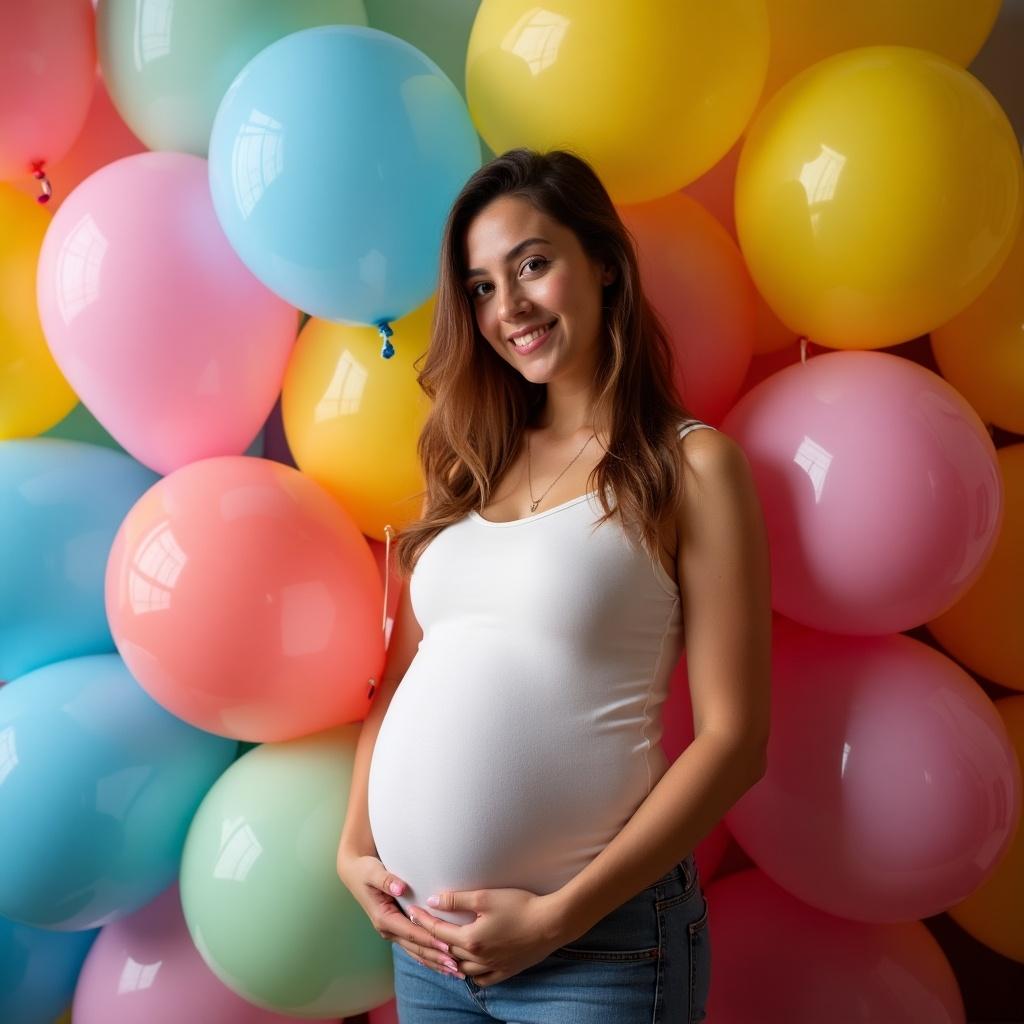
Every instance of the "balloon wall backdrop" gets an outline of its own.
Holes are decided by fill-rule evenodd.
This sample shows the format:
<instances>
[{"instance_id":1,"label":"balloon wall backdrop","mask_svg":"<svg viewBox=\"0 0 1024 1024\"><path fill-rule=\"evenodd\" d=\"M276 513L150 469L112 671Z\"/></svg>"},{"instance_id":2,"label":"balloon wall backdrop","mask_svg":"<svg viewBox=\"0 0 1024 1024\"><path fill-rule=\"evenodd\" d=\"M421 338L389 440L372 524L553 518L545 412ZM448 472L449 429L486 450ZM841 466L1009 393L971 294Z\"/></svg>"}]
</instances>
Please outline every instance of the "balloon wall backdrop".
<instances>
[{"instance_id":1,"label":"balloon wall backdrop","mask_svg":"<svg viewBox=\"0 0 1024 1024\"><path fill-rule=\"evenodd\" d=\"M739 443L750 462L769 531L773 591L772 727L767 772L697 847L715 950L709 1016L717 1024L841 1020L960 1024L990 996L956 958L954 932L1024 988L1024 589L1024 172L1012 80L1024 40L1024 0L887 0L831 5L802 0L547 0L265 0L14 0L0 6L0 897L0 1020L7 1024L272 1024L307 1019L394 1024L392 952L336 875L335 859L359 732L384 663L397 579L387 579L386 536L417 516L423 480L415 446L428 409L415 375L430 341L441 234L452 200L481 162L512 147L569 148L592 163L635 240L645 290L671 335L681 401ZM693 740L685 654L674 673L662 744L671 761Z\"/></svg>"}]
</instances>

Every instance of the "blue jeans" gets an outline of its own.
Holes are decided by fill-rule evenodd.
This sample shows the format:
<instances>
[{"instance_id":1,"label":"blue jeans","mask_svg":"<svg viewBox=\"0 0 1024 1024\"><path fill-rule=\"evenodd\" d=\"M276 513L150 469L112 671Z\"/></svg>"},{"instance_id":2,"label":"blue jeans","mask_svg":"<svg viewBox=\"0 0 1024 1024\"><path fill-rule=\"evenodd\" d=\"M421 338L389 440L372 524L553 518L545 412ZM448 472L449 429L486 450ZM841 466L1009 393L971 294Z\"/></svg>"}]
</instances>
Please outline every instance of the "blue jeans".
<instances>
[{"instance_id":1,"label":"blue jeans","mask_svg":"<svg viewBox=\"0 0 1024 1024\"><path fill-rule=\"evenodd\" d=\"M397 1007L400 1024L463 1024L495 1020L513 1024L690 1024L704 1020L711 975L711 953L707 906L692 853L666 874L598 922L589 931L518 974L482 989L468 976L463 980L420 965L396 942L392 946Z\"/></svg>"}]
</instances>

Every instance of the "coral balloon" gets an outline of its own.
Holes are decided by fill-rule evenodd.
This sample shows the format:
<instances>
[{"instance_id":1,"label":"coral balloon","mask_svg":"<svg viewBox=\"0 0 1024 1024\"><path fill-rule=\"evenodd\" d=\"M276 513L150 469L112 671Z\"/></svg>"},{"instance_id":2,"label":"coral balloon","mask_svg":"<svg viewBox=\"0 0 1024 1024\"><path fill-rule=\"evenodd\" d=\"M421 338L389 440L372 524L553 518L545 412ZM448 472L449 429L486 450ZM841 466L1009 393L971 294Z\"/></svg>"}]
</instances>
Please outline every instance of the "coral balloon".
<instances>
[{"instance_id":1,"label":"coral balloon","mask_svg":"<svg viewBox=\"0 0 1024 1024\"><path fill-rule=\"evenodd\" d=\"M1005 726L986 694L964 670L935 649L905 635L851 637L815 632L776 616L773 632L772 677L772 726L766 775L725 815L729 831L762 870L799 900L832 914L858 921L895 922L931 917L963 899L988 877L1007 853L1021 815L1022 773Z\"/></svg>"},{"instance_id":2,"label":"coral balloon","mask_svg":"<svg viewBox=\"0 0 1024 1024\"><path fill-rule=\"evenodd\" d=\"M589 0L549 0L540 8L531 0L482 0L473 26L466 58L467 97L473 121L496 154L521 145L540 150L568 147L589 161L616 203L642 203L679 189L709 169L734 144L752 114L763 83L770 45L764 0L655 0L631 5L597 4Z\"/></svg>"},{"instance_id":3,"label":"coral balloon","mask_svg":"<svg viewBox=\"0 0 1024 1024\"><path fill-rule=\"evenodd\" d=\"M739 251L724 229L696 200L677 192L644 204L620 207L619 213L636 241L644 290L664 322L675 351L679 377L675 387L690 410L705 422L718 422L735 402L752 356L755 324L756 293Z\"/></svg>"},{"instance_id":4,"label":"coral balloon","mask_svg":"<svg viewBox=\"0 0 1024 1024\"><path fill-rule=\"evenodd\" d=\"M0 440L38 435L60 421L79 401L61 372L47 346L35 300L36 271L43 240L50 223L50 216L42 207L7 184L0 183L0 228L4 240L0 250Z\"/></svg>"},{"instance_id":5,"label":"coral balloon","mask_svg":"<svg viewBox=\"0 0 1024 1024\"><path fill-rule=\"evenodd\" d=\"M106 570L106 607L114 639L137 680L158 702L179 717L212 733L253 741L290 739L364 717L369 704L368 679L378 678L384 656L381 622L383 586L367 542L345 509L312 480L296 470L272 461L238 456L204 460L190 464L158 482L133 506L116 535Z\"/></svg>"},{"instance_id":6,"label":"coral balloon","mask_svg":"<svg viewBox=\"0 0 1024 1024\"><path fill-rule=\"evenodd\" d=\"M0 119L0 180L30 175L36 162L44 164L60 159L70 148L84 123L95 81L96 50L94 35L94 10L89 0L35 0L19 2L0 3Z\"/></svg>"},{"instance_id":7,"label":"coral balloon","mask_svg":"<svg viewBox=\"0 0 1024 1024\"><path fill-rule=\"evenodd\" d=\"M855 4L831 5L815 0L768 0L767 6L772 43L765 85L760 102L765 104L784 83L812 64L839 52L865 46L892 44L913 47L941 54L962 67L969 65L981 48L992 27L1000 7L1000 0L860 0Z\"/></svg>"},{"instance_id":8,"label":"coral balloon","mask_svg":"<svg viewBox=\"0 0 1024 1024\"><path fill-rule=\"evenodd\" d=\"M220 230L209 195L206 162L188 154L147 152L124 158L97 171L77 188L55 215L43 243L37 272L39 311L49 348L84 404L117 441L140 462L163 474L197 459L245 451L274 405L295 335L295 310L259 283L237 257Z\"/></svg>"},{"instance_id":9,"label":"coral balloon","mask_svg":"<svg viewBox=\"0 0 1024 1024\"><path fill-rule=\"evenodd\" d=\"M0 680L11 679L46 664L81 655L114 651L114 646L104 610L104 575L109 552L118 527L133 504L157 480L156 476L123 453L74 441L41 438L0 443L0 618Z\"/></svg>"},{"instance_id":10,"label":"coral balloon","mask_svg":"<svg viewBox=\"0 0 1024 1024\"><path fill-rule=\"evenodd\" d=\"M47 165L47 173L53 190L46 208L52 213L61 205L66 197L89 175L115 160L144 151L146 147L125 124L113 105L101 76L97 75L90 105L82 128L68 153L61 160ZM38 193L38 184L31 178L15 182L17 189L32 198Z\"/></svg>"},{"instance_id":11,"label":"coral balloon","mask_svg":"<svg viewBox=\"0 0 1024 1024\"><path fill-rule=\"evenodd\" d=\"M851 634L886 634L919 626L949 608L979 577L996 544L1003 513L1002 486L991 436L967 402L938 375L903 357L878 352L832 352L777 371L745 394L724 420L721 428L739 443L750 460L766 520L772 558L772 607L794 620L821 630Z\"/></svg>"},{"instance_id":12,"label":"coral balloon","mask_svg":"<svg viewBox=\"0 0 1024 1024\"><path fill-rule=\"evenodd\" d=\"M1024 180L1020 148L1003 110L979 81L944 57L907 47L885 46L846 51L815 64L783 87L749 127L736 178L736 222L742 251L759 291L784 323L822 345L847 349L878 348L909 340L949 320L985 290L1007 256L1021 215Z\"/></svg>"},{"instance_id":13,"label":"coral balloon","mask_svg":"<svg viewBox=\"0 0 1024 1024\"><path fill-rule=\"evenodd\" d=\"M382 541L388 522L397 530L420 515L424 484L417 454L417 440L430 408L417 382L414 361L421 358L429 343L434 304L433 299L394 324L395 354L386 362L380 359L380 339L376 329L311 318L304 326L290 358L283 385L281 406L288 447L299 468L341 500L364 534Z\"/></svg>"},{"instance_id":14,"label":"coral balloon","mask_svg":"<svg viewBox=\"0 0 1024 1024\"><path fill-rule=\"evenodd\" d=\"M994 280L974 302L948 322L932 330L930 337L933 354L943 376L967 398L983 420L1015 433L1024 434L1024 228L1017 232L1010 254Z\"/></svg>"},{"instance_id":15,"label":"coral balloon","mask_svg":"<svg viewBox=\"0 0 1024 1024\"><path fill-rule=\"evenodd\" d=\"M0 780L0 818L5 824L0 853L0 914L37 927L76 931L98 927L138 909L167 887L177 875L187 828L204 794L234 758L236 744L192 728L157 706L138 686L116 654L104 654L56 662L15 679L0 689L0 732L12 756Z\"/></svg>"},{"instance_id":16,"label":"coral balloon","mask_svg":"<svg viewBox=\"0 0 1024 1024\"><path fill-rule=\"evenodd\" d=\"M441 236L450 205L480 160L479 143L461 95L435 63L406 41L371 28L332 25L293 33L268 46L245 66L221 101L212 129L209 150L210 189L221 227L244 262L260 280L297 307L324 319L370 325L396 320L426 302L436 286Z\"/></svg>"},{"instance_id":17,"label":"coral balloon","mask_svg":"<svg viewBox=\"0 0 1024 1024\"><path fill-rule=\"evenodd\" d=\"M394 995L391 945L379 937L368 917L337 876L336 858L359 733L357 725L349 725L281 744L265 744L244 755L218 780L198 809L188 833L181 868L181 901L191 937L209 967L233 990L253 1004L306 1017L353 1015L380 1005Z\"/></svg>"},{"instance_id":18,"label":"coral balloon","mask_svg":"<svg viewBox=\"0 0 1024 1024\"><path fill-rule=\"evenodd\" d=\"M1024 443L1001 447L996 454L1005 494L1005 515L994 549L982 572L955 604L927 623L930 632L946 651L971 670L1006 687L1024 692L1024 598L1020 582L1024 577Z\"/></svg>"},{"instance_id":19,"label":"coral balloon","mask_svg":"<svg viewBox=\"0 0 1024 1024\"><path fill-rule=\"evenodd\" d=\"M963 901L948 909L949 915L966 931L979 941L1002 955L1024 964L1024 828L1018 828L1008 852L993 873ZM1015 696L995 701L995 707L1006 727L1020 764L1024 765L1024 696Z\"/></svg>"},{"instance_id":20,"label":"coral balloon","mask_svg":"<svg viewBox=\"0 0 1024 1024\"><path fill-rule=\"evenodd\" d=\"M178 886L175 882L151 902L131 915L105 926L89 952L74 992L73 1016L76 1024L178 1024L207 1021L219 1024L298 1024L306 1019L286 1016L254 1006L227 988L207 967L190 937L182 911ZM135 976L145 964L145 984L125 984L125 979Z\"/></svg>"},{"instance_id":21,"label":"coral balloon","mask_svg":"<svg viewBox=\"0 0 1024 1024\"><path fill-rule=\"evenodd\" d=\"M278 39L313 25L351 23L366 26L366 12L362 0L299 0L254 4L246 0L218 0L214 3L169 2L165 0L104 0L97 13L97 37L100 63L120 113L151 149L182 151L205 157L217 107L233 80L251 58ZM153 37L153 24L160 25L159 44L139 43Z\"/></svg>"},{"instance_id":22,"label":"coral balloon","mask_svg":"<svg viewBox=\"0 0 1024 1024\"><path fill-rule=\"evenodd\" d=\"M708 1020L718 1024L750 1024L754 1023L819 1024L824 1021L871 1024L965 1024L965 1010L954 971L937 941L923 922L872 924L841 919L798 901L759 870L744 870L712 883L705 891L711 914L714 972L708 1005Z\"/></svg>"}]
</instances>

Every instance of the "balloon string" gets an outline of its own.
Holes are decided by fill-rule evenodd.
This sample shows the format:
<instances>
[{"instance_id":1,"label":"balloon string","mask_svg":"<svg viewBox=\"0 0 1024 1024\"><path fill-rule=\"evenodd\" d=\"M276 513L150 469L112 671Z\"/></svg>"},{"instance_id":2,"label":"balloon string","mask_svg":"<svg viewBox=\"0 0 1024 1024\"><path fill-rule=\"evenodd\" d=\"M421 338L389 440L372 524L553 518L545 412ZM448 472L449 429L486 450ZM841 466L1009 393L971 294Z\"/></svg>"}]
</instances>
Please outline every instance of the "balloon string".
<instances>
[{"instance_id":1,"label":"balloon string","mask_svg":"<svg viewBox=\"0 0 1024 1024\"><path fill-rule=\"evenodd\" d=\"M394 355L395 351L394 347L389 339L394 333L388 321L382 320L377 325L382 342L381 356L385 359L389 359Z\"/></svg>"},{"instance_id":2,"label":"balloon string","mask_svg":"<svg viewBox=\"0 0 1024 1024\"><path fill-rule=\"evenodd\" d=\"M32 161L31 168L32 174L40 184L41 194L36 197L36 201L41 204L45 204L50 200L52 193L52 186L43 168L45 160Z\"/></svg>"},{"instance_id":3,"label":"balloon string","mask_svg":"<svg viewBox=\"0 0 1024 1024\"><path fill-rule=\"evenodd\" d=\"M802 365L806 365L809 340L806 336L801 336L799 340L800 342L800 356Z\"/></svg>"}]
</instances>

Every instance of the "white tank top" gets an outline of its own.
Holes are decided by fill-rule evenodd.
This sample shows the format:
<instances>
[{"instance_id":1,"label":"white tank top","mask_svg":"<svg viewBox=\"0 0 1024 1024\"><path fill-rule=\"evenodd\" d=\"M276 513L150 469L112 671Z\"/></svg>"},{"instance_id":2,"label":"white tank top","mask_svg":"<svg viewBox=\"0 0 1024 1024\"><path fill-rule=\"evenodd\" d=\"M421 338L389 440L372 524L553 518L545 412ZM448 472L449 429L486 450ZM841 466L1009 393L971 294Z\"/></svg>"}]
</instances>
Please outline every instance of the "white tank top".
<instances>
[{"instance_id":1,"label":"white tank top","mask_svg":"<svg viewBox=\"0 0 1024 1024\"><path fill-rule=\"evenodd\" d=\"M679 590L658 559L654 559L613 520L591 531L602 510L595 490L514 522L491 522L475 512L438 533L422 553L407 585L423 639L387 710L374 747L368 779L368 809L373 837L382 863L410 885L398 902L406 910L442 889L517 887L541 894L555 891L585 867L621 830L669 766L661 746L661 711L683 639ZM433 911L454 924L472 921L472 913ZM690 420L678 436L708 424Z\"/></svg>"}]
</instances>

